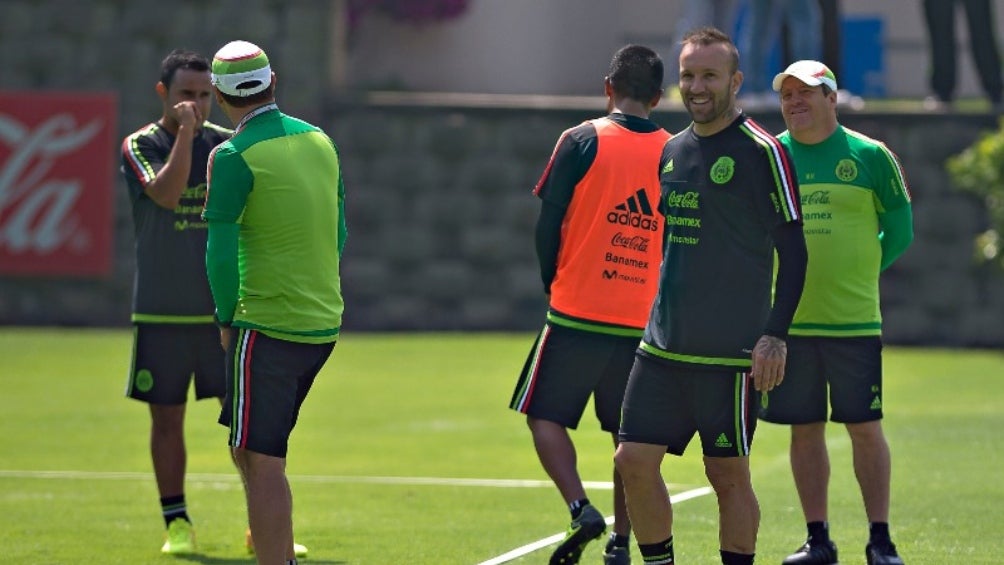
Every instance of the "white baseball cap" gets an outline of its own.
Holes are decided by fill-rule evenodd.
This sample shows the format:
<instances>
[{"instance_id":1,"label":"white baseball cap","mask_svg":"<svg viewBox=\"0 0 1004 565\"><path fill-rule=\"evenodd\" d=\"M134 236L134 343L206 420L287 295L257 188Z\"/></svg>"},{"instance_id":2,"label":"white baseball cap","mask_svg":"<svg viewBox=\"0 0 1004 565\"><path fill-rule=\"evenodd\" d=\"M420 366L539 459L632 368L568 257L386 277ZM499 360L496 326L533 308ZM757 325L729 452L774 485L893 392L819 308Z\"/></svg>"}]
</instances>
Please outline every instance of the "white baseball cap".
<instances>
[{"instance_id":1,"label":"white baseball cap","mask_svg":"<svg viewBox=\"0 0 1004 565\"><path fill-rule=\"evenodd\" d=\"M247 41L238 40L227 43L214 56L211 69L211 81L222 93L240 97L246 97L266 90L271 83L271 71L268 58L262 49Z\"/></svg>"},{"instance_id":2,"label":"white baseball cap","mask_svg":"<svg viewBox=\"0 0 1004 565\"><path fill-rule=\"evenodd\" d=\"M834 74L828 67L819 61L811 60L801 60L795 62L790 65L782 72L777 74L774 78L772 84L773 90L779 92L785 79L790 76L798 79L807 85L812 86L824 85L833 91L837 91L837 82Z\"/></svg>"}]
</instances>

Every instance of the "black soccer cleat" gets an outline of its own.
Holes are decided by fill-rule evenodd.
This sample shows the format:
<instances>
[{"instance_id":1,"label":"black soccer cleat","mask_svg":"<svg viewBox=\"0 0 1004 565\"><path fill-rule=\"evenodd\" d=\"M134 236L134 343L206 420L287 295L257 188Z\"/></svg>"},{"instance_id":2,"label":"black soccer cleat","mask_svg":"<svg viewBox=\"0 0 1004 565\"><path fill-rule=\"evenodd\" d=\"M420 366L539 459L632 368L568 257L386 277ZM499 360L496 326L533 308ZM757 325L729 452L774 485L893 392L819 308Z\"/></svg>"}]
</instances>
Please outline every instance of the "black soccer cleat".
<instances>
[{"instance_id":1,"label":"black soccer cleat","mask_svg":"<svg viewBox=\"0 0 1004 565\"><path fill-rule=\"evenodd\" d=\"M603 565L631 565L631 558L629 546L615 546L617 535L614 531L608 538L603 554Z\"/></svg>"},{"instance_id":2,"label":"black soccer cleat","mask_svg":"<svg viewBox=\"0 0 1004 565\"><path fill-rule=\"evenodd\" d=\"M549 565L572 565L577 564L585 547L589 542L598 538L604 533L606 526L604 518L597 509L591 505L586 505L577 519L572 521L564 538L550 558Z\"/></svg>"},{"instance_id":3,"label":"black soccer cleat","mask_svg":"<svg viewBox=\"0 0 1004 565\"><path fill-rule=\"evenodd\" d=\"M796 552L788 556L782 561L782 565L835 565L838 563L837 558L837 549L835 545L832 541L823 542L814 540L810 537Z\"/></svg>"},{"instance_id":4,"label":"black soccer cleat","mask_svg":"<svg viewBox=\"0 0 1004 565\"><path fill-rule=\"evenodd\" d=\"M608 545L603 554L604 565L631 565L631 558L629 548L625 547L614 547Z\"/></svg>"},{"instance_id":5,"label":"black soccer cleat","mask_svg":"<svg viewBox=\"0 0 1004 565\"><path fill-rule=\"evenodd\" d=\"M904 561L899 556L893 543L890 541L882 543L869 543L866 547L866 556L868 565L904 565Z\"/></svg>"}]
</instances>

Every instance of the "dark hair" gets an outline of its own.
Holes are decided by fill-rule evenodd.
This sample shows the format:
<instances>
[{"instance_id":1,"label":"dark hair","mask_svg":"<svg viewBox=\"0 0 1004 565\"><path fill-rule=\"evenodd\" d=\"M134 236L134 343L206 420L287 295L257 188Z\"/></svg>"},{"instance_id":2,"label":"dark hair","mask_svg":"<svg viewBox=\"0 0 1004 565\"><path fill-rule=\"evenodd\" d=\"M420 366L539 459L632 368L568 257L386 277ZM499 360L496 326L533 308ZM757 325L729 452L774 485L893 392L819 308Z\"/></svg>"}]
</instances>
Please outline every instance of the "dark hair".
<instances>
[{"instance_id":1,"label":"dark hair","mask_svg":"<svg viewBox=\"0 0 1004 565\"><path fill-rule=\"evenodd\" d=\"M692 29L685 34L680 42L682 46L689 44L694 44L703 46L707 46L719 43L725 44L729 50L732 61L730 72L735 73L739 68L739 54L737 48L728 34L714 27L708 26Z\"/></svg>"},{"instance_id":2,"label":"dark hair","mask_svg":"<svg viewBox=\"0 0 1004 565\"><path fill-rule=\"evenodd\" d=\"M274 98L274 91L275 83L273 80L266 89L260 92L244 97L232 95L220 92L221 97L230 105L236 108L243 108L260 105L264 103L271 102Z\"/></svg>"},{"instance_id":3,"label":"dark hair","mask_svg":"<svg viewBox=\"0 0 1004 565\"><path fill-rule=\"evenodd\" d=\"M824 97L829 95L833 90L825 84L821 84L822 92L822 93Z\"/></svg>"},{"instance_id":4,"label":"dark hair","mask_svg":"<svg viewBox=\"0 0 1004 565\"><path fill-rule=\"evenodd\" d=\"M623 47L616 52L612 59L609 70L608 79L615 94L641 102L648 103L661 92L664 74L663 63L658 54L650 48L631 44Z\"/></svg>"},{"instance_id":5,"label":"dark hair","mask_svg":"<svg viewBox=\"0 0 1004 565\"><path fill-rule=\"evenodd\" d=\"M175 49L162 61L161 66L160 82L164 84L165 87L169 88L178 69L186 69L201 72L206 72L210 70L210 66L208 60L203 56L195 52L181 49Z\"/></svg>"}]
</instances>

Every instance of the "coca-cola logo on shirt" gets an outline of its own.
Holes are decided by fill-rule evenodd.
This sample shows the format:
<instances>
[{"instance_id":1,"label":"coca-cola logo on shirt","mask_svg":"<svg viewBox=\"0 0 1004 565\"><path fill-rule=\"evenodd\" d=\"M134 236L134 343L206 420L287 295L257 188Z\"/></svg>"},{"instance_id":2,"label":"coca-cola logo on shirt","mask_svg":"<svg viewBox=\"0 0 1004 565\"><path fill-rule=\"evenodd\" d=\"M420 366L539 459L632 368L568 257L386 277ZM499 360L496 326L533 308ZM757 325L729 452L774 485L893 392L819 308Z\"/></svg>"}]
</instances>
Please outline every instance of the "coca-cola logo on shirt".
<instances>
[{"instance_id":1,"label":"coca-cola logo on shirt","mask_svg":"<svg viewBox=\"0 0 1004 565\"><path fill-rule=\"evenodd\" d=\"M611 244L612 246L621 247L642 252L647 252L650 239L651 238L639 236L625 236L622 232L618 232L612 237Z\"/></svg>"},{"instance_id":2,"label":"coca-cola logo on shirt","mask_svg":"<svg viewBox=\"0 0 1004 565\"><path fill-rule=\"evenodd\" d=\"M78 93L0 92L0 274L52 276L106 276L112 265L113 190L116 102L113 94Z\"/></svg>"}]
</instances>

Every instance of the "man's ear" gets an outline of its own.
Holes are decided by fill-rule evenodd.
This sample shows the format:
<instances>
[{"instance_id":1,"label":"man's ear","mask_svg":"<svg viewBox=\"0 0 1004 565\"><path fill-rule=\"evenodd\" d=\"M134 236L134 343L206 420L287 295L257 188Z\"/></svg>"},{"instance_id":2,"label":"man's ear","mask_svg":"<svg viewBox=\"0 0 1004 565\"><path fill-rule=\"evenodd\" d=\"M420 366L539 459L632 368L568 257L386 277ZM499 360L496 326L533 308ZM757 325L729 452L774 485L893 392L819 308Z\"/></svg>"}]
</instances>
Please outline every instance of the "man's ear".
<instances>
[{"instance_id":1,"label":"man's ear","mask_svg":"<svg viewBox=\"0 0 1004 565\"><path fill-rule=\"evenodd\" d=\"M155 86L155 90L158 96L164 101L166 101L168 93L168 89L163 82L158 81Z\"/></svg>"},{"instance_id":2,"label":"man's ear","mask_svg":"<svg viewBox=\"0 0 1004 565\"><path fill-rule=\"evenodd\" d=\"M660 90L650 101L649 105L649 109L653 109L658 105L662 98L665 92L664 90Z\"/></svg>"}]
</instances>

